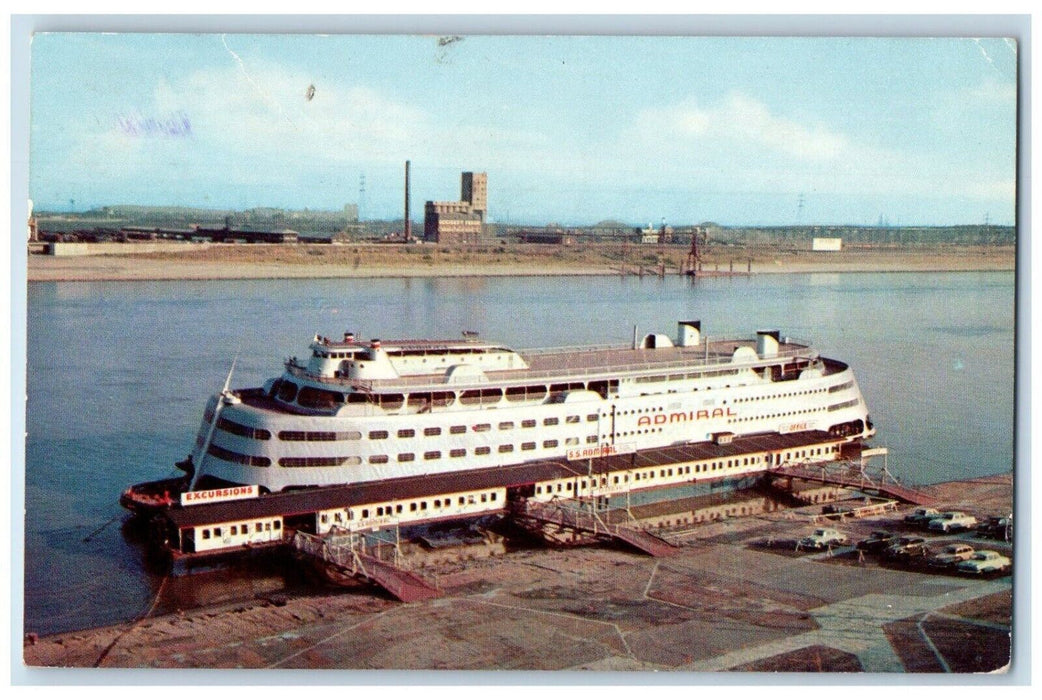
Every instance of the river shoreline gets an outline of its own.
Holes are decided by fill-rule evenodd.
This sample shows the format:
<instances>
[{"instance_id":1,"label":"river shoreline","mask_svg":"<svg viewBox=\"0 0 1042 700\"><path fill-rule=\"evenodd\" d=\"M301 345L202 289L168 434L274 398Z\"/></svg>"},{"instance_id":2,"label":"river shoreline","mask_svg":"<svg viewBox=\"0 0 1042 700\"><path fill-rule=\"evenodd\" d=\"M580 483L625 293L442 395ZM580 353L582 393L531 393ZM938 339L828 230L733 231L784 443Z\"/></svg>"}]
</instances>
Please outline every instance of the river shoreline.
<instances>
[{"instance_id":1,"label":"river shoreline","mask_svg":"<svg viewBox=\"0 0 1042 700\"><path fill-rule=\"evenodd\" d=\"M511 246L498 248L442 250L429 246L344 246L194 245L183 252L62 256L29 255L27 267L28 282L161 281L237 279L336 279L455 277L639 276L676 276L686 269L685 251L679 249L614 251L610 249L580 250L557 247ZM712 253L702 262L702 272L710 276L780 274L892 272L1013 271L1016 267L1016 250L1011 247L938 247L853 250L834 253L736 248Z\"/></svg>"}]
</instances>

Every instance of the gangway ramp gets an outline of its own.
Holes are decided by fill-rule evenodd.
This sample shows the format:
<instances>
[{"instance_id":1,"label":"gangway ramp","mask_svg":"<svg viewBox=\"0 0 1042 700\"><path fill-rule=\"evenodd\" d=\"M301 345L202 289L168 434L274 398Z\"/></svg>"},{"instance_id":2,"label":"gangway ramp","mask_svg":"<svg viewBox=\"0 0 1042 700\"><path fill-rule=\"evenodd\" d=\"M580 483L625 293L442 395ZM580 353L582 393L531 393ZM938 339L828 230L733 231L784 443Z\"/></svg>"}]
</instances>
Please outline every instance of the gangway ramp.
<instances>
[{"instance_id":1,"label":"gangway ramp","mask_svg":"<svg viewBox=\"0 0 1042 700\"><path fill-rule=\"evenodd\" d=\"M770 470L771 476L792 478L857 489L861 491L897 499L915 505L932 505L935 499L925 492L903 485L894 478L885 467L876 475L870 474L863 466L840 462L831 463L786 465Z\"/></svg>"},{"instance_id":2,"label":"gangway ramp","mask_svg":"<svg viewBox=\"0 0 1042 700\"><path fill-rule=\"evenodd\" d=\"M356 535L332 535L320 536L302 532L296 532L292 543L299 553L332 568L339 574L366 580L382 588L402 602L411 603L438 597L440 593L437 587L420 576L402 568L394 563L380 559L367 552Z\"/></svg>"},{"instance_id":3,"label":"gangway ramp","mask_svg":"<svg viewBox=\"0 0 1042 700\"><path fill-rule=\"evenodd\" d=\"M678 552L678 548L665 540L646 531L627 527L615 526L613 533L615 538L632 546L654 557L665 557L674 555Z\"/></svg>"},{"instance_id":4,"label":"gangway ramp","mask_svg":"<svg viewBox=\"0 0 1042 700\"><path fill-rule=\"evenodd\" d=\"M674 545L646 531L638 529L629 522L623 523L610 523L612 511L599 513L588 504L579 500L570 499L545 503L529 500L519 504L514 513L516 519L536 524L541 527L548 525L573 531L580 534L591 535L596 538L622 542L653 557L667 557L679 551Z\"/></svg>"}]
</instances>

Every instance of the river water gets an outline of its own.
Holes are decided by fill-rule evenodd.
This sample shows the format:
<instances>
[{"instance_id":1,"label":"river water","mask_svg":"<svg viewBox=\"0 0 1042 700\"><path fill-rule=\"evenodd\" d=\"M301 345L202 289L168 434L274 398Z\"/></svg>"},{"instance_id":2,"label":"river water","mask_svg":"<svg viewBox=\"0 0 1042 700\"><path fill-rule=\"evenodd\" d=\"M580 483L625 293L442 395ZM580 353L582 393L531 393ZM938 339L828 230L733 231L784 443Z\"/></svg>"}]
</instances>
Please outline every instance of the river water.
<instances>
[{"instance_id":1,"label":"river water","mask_svg":"<svg viewBox=\"0 0 1042 700\"><path fill-rule=\"evenodd\" d=\"M175 474L172 464L188 454L207 396L220 388L235 357L234 387L255 386L278 373L286 356L304 356L314 333L337 338L350 329L360 337L457 337L464 329L517 348L631 341L634 326L675 336L676 321L701 319L704 334L750 337L764 327L813 343L824 354L852 364L879 432L873 443L890 447L889 469L909 483L922 484L1009 472L1013 464L1014 302L1013 272L768 275L704 279L637 277L463 278L151 282L31 283L28 292L25 592L25 629L46 634L130 620L150 609L163 578L144 564L140 544L122 532L117 498L125 485ZM216 599L262 593L288 585L284 575L244 576L220 574L165 583L160 610Z\"/></svg>"}]
</instances>

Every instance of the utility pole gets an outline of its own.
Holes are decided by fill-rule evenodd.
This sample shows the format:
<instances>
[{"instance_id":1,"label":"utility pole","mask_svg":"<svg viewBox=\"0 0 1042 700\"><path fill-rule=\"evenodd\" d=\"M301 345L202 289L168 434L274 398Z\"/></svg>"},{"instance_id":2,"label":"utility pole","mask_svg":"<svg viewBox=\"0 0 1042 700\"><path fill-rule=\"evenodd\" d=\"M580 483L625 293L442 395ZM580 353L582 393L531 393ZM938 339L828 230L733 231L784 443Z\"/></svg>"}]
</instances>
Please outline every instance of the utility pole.
<instances>
[{"instance_id":1,"label":"utility pole","mask_svg":"<svg viewBox=\"0 0 1042 700\"><path fill-rule=\"evenodd\" d=\"M366 178L364 173L360 175L359 185L358 208L358 220L361 222L363 218L363 213L365 206L366 184Z\"/></svg>"}]
</instances>

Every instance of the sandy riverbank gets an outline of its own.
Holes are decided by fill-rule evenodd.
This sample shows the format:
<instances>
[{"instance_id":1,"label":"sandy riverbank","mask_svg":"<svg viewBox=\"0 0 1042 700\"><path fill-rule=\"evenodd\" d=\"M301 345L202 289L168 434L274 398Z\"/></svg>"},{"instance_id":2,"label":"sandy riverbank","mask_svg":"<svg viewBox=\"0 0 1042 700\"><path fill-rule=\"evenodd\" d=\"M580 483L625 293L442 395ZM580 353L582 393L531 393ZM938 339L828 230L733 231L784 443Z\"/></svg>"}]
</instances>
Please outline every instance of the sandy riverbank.
<instances>
[{"instance_id":1,"label":"sandy riverbank","mask_svg":"<svg viewBox=\"0 0 1042 700\"><path fill-rule=\"evenodd\" d=\"M911 672L987 671L1002 667L1009 657L1012 592L1010 577L976 579L879 564L874 556L863 561L850 554L816 554L763 546L766 538L791 538L808 532L818 507L729 519L700 526L684 537L678 555L658 560L619 548L527 549L488 559L444 565L422 573L437 582L444 595L434 601L405 605L362 585L332 593L301 596L266 596L98 629L60 634L25 642L24 663L31 667L200 668L474 669L700 671L747 670ZM1012 504L1012 474L926 487L942 508L963 508L981 515L1009 512ZM903 530L902 516L908 509L835 525L855 540L878 528ZM973 539L974 546L1009 551L1005 543Z\"/></svg>"},{"instance_id":2,"label":"sandy riverbank","mask_svg":"<svg viewBox=\"0 0 1042 700\"><path fill-rule=\"evenodd\" d=\"M186 244L185 252L63 257L31 255L28 260L28 281L177 280L226 279L513 276L657 274L676 275L685 266L686 250L678 248L598 246L580 249L563 246L512 245L470 249L444 249L431 246L369 245L298 245L294 246ZM709 253L703 265L703 271L762 274L939 271L1013 270L1017 259L1014 247L935 247L853 250L831 253L784 250L730 248Z\"/></svg>"}]
</instances>

